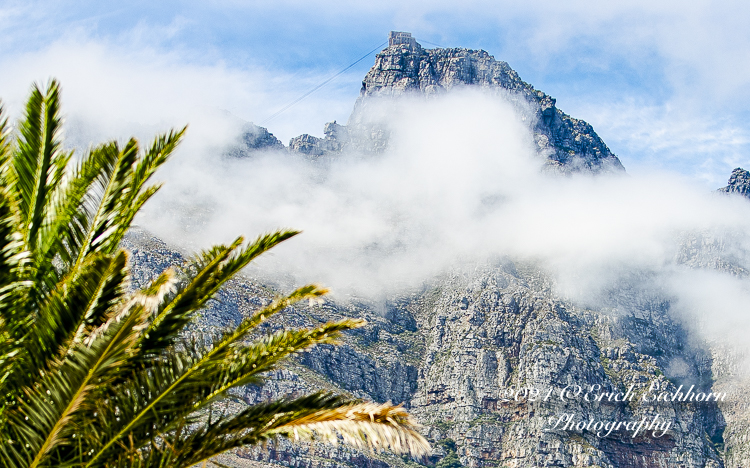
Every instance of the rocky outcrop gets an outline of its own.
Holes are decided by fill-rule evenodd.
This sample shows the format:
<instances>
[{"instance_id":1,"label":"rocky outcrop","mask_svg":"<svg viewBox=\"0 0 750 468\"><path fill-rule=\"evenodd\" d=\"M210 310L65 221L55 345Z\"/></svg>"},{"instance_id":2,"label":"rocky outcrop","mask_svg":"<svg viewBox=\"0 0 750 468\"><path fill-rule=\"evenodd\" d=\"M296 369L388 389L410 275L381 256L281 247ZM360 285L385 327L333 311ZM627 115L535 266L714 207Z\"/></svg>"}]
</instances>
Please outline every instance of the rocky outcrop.
<instances>
[{"instance_id":1,"label":"rocky outcrop","mask_svg":"<svg viewBox=\"0 0 750 468\"><path fill-rule=\"evenodd\" d=\"M347 132L326 133L325 145L318 139L311 143L319 154L339 151L344 148L365 152L378 152L386 148L388 143L388 125L373 124L366 119L369 103L375 98L395 98L408 94L434 95L469 85L501 93L518 107L519 111L528 116L539 152L546 157L548 168L561 173L586 172L624 172L623 166L589 124L564 113L556 107L555 99L523 81L506 62L498 61L485 51L456 48L440 49L425 49L415 43L397 43L378 53L374 65L364 78L360 95L347 125ZM303 150L314 151L308 146L300 145ZM338 146L331 144L331 140L338 142Z\"/></svg>"},{"instance_id":2,"label":"rocky outcrop","mask_svg":"<svg viewBox=\"0 0 750 468\"><path fill-rule=\"evenodd\" d=\"M686 380L708 392L711 384L699 376L711 374L703 354L685 347L678 324L669 317L668 307L653 311L625 310L585 310L554 296L541 272L507 262L501 266L488 265L472 272L454 272L441 281L418 318L419 328L427 335L418 391L411 403L414 412L430 425L434 439L449 437L457 441L462 462L467 466L629 466L720 466L721 461L711 442L706 442L704 434L718 434L721 430L716 405L645 404L637 397L632 401L591 403L576 397L563 402L554 396L568 385L602 389L605 393L622 392L631 387L643 393L653 382L673 390L676 376L668 374L668 363L678 359L695 369ZM577 421L653 419L656 413L673 421L674 430L664 437L632 437L622 432L599 438L594 431L560 430L549 423L564 414L573 414ZM551 400L544 401L544 390L534 403L524 396L517 401L506 389L553 389Z\"/></svg>"},{"instance_id":3,"label":"rocky outcrop","mask_svg":"<svg viewBox=\"0 0 750 468\"><path fill-rule=\"evenodd\" d=\"M338 153L344 148L344 143L348 138L348 134L345 127L336 123L335 120L326 124L323 132L326 136L322 138L315 137L306 133L297 137L292 138L289 142L289 151L300 154L314 160L322 156Z\"/></svg>"},{"instance_id":4,"label":"rocky outcrop","mask_svg":"<svg viewBox=\"0 0 750 468\"><path fill-rule=\"evenodd\" d=\"M265 128L252 124L254 123L245 122L242 127L240 134L236 142L224 151L225 156L240 158L246 158L252 156L253 153L259 151L277 151L286 149L282 142Z\"/></svg>"},{"instance_id":5,"label":"rocky outcrop","mask_svg":"<svg viewBox=\"0 0 750 468\"><path fill-rule=\"evenodd\" d=\"M735 168L732 172L728 181L728 186L719 189L719 192L734 194L738 194L750 198L750 172L741 168Z\"/></svg>"},{"instance_id":6,"label":"rocky outcrop","mask_svg":"<svg viewBox=\"0 0 750 468\"><path fill-rule=\"evenodd\" d=\"M347 128L334 122L325 123L324 130L324 138L318 138L308 134L304 134L290 139L289 148L291 152L300 154L310 159L315 160L323 156L331 156L339 153L345 148L351 147L351 140Z\"/></svg>"}]
</instances>

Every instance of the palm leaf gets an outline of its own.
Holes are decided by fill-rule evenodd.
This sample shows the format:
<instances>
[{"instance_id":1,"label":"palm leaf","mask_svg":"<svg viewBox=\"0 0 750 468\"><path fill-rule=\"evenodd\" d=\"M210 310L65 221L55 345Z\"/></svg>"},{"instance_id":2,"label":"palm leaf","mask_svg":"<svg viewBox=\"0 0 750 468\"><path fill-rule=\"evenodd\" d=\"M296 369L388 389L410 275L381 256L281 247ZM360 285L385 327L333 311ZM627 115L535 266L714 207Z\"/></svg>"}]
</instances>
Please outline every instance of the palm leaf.
<instances>
[{"instance_id":1,"label":"palm leaf","mask_svg":"<svg viewBox=\"0 0 750 468\"><path fill-rule=\"evenodd\" d=\"M99 207L110 180L119 160L119 151L116 143L108 143L91 149L73 171L67 183L61 186L54 200L54 215L43 237L47 242L43 247L49 259L58 254L63 262L69 265L78 258L87 236L93 219Z\"/></svg>"},{"instance_id":2,"label":"palm leaf","mask_svg":"<svg viewBox=\"0 0 750 468\"><path fill-rule=\"evenodd\" d=\"M202 407L212 402L217 398L224 396L228 389L256 382L255 378L259 374L273 370L284 359L290 355L308 349L312 346L320 344L336 344L341 331L362 327L367 323L362 320L345 319L337 322L330 322L316 328L304 330L283 330L272 334L247 346L238 345L235 337L226 348L226 353L217 370L205 373L211 376L210 392L199 402L194 404L195 409ZM217 347L225 346L223 341L218 343Z\"/></svg>"},{"instance_id":3,"label":"palm leaf","mask_svg":"<svg viewBox=\"0 0 750 468\"><path fill-rule=\"evenodd\" d=\"M24 468L42 466L71 467L188 467L234 446L265 441L276 436L344 442L373 450L384 448L411 454L424 453L426 443L404 410L389 404L377 405L325 394L267 403L236 414L214 417L212 409L232 388L258 382L263 373L276 368L286 357L318 344L335 343L341 332L363 325L364 321L347 319L307 329L281 330L249 342L260 323L302 299L317 299L327 291L315 286L305 286L253 313L235 328L206 338L193 336L188 325L227 281L261 254L298 233L286 230L267 234L246 245L241 237L229 245L220 245L200 253L178 273L168 268L144 290L128 293L127 254L118 248L141 206L159 190L160 184L147 185L157 169L170 158L186 129L159 135L143 153L133 138L122 147L114 142L94 147L75 165L71 153L62 151L59 85L53 80L45 90L34 85L15 139L9 135L7 121L0 105L0 466Z\"/></svg>"},{"instance_id":4,"label":"palm leaf","mask_svg":"<svg viewBox=\"0 0 750 468\"><path fill-rule=\"evenodd\" d=\"M168 446L173 447L171 457L175 459L175 466L192 466L233 448L261 443L278 436L307 441L320 440L331 443L338 443L340 438L346 443L357 448L374 450L385 449L418 457L430 453L429 444L418 431L419 427L402 407L388 403L382 404L369 403L323 392L310 395L252 406L236 415L211 421L198 430L184 435L180 438L168 435ZM149 454L159 459L165 452Z\"/></svg>"},{"instance_id":5,"label":"palm leaf","mask_svg":"<svg viewBox=\"0 0 750 468\"><path fill-rule=\"evenodd\" d=\"M108 433L101 447L97 449L86 466L93 466L111 450L116 450L119 442L129 435L148 433L156 421L165 430L171 430L170 422L186 418L196 409L192 404L186 404L184 396L192 397L187 401L193 401L195 397L195 384L199 377L205 378L204 370L218 358L226 354L230 345L246 335L249 330L248 325L253 323L252 319L245 322L244 332L242 325L232 334L203 354L194 354L173 349L171 354L163 356L150 367L137 383L139 388L133 388L128 394L129 404L115 405L120 411L129 412L133 408L131 415L121 417L123 424L115 424L110 419L102 430ZM258 315L269 316L300 300L318 297L326 291L312 286L308 286L297 290L288 296L277 300L263 309ZM132 400L140 395L146 395L139 403ZM181 390L193 388L193 393Z\"/></svg>"},{"instance_id":6,"label":"palm leaf","mask_svg":"<svg viewBox=\"0 0 750 468\"><path fill-rule=\"evenodd\" d=\"M119 216L117 211L121 198L127 189L128 181L132 171L132 167L137 158L138 150L138 143L132 138L121 151L116 144L106 150L111 151L116 151L116 161L111 176L108 177L96 211L91 220L86 235L81 241L73 268L81 264L89 253L97 250L108 254L109 238L117 229L116 222Z\"/></svg>"},{"instance_id":7,"label":"palm leaf","mask_svg":"<svg viewBox=\"0 0 750 468\"><path fill-rule=\"evenodd\" d=\"M183 137L187 127L183 127L180 131L171 131L167 134L158 136L143 157L133 166L128 189L120 199L120 203L118 211L119 217L116 224L117 228L110 239L109 249L116 249L136 215L146 201L158 191L160 185L143 188L159 167L167 161Z\"/></svg>"},{"instance_id":8,"label":"palm leaf","mask_svg":"<svg viewBox=\"0 0 750 468\"><path fill-rule=\"evenodd\" d=\"M380 404L369 402L355 402L335 408L321 410L299 416L295 414L280 418L264 434L269 435L282 435L297 440L322 440L336 444L340 435L345 444L361 449L379 450L388 449L396 453L404 453L415 457L427 455L430 451L429 443L417 430L418 426L401 406L394 406L390 403Z\"/></svg>"},{"instance_id":9,"label":"palm leaf","mask_svg":"<svg viewBox=\"0 0 750 468\"><path fill-rule=\"evenodd\" d=\"M18 150L14 156L15 182L19 197L21 213L23 218L23 232L26 243L33 249L38 242L37 235L47 214L52 192L59 183L70 158L71 153L61 153L59 135L61 127L61 119L59 113L59 88L57 82L52 81L45 95L35 84L26 108L26 116L20 127L21 138L18 143Z\"/></svg>"},{"instance_id":10,"label":"palm leaf","mask_svg":"<svg viewBox=\"0 0 750 468\"><path fill-rule=\"evenodd\" d=\"M56 368L47 373L38 386L25 392L18 411L11 416L14 431L25 444L24 450L29 468L46 464L49 456L58 446L72 443L70 437L76 429L83 429L72 423L76 414L90 406L85 397L96 388L104 386L119 374L119 366L125 362L130 354L145 317L142 307L130 307L113 315L94 332L91 342L87 345L81 343L76 345L75 352L70 353L57 363Z\"/></svg>"},{"instance_id":11,"label":"palm leaf","mask_svg":"<svg viewBox=\"0 0 750 468\"><path fill-rule=\"evenodd\" d=\"M34 325L27 338L31 366L37 369L46 371L48 366L59 356L66 356L76 344L82 342L84 331L101 324L124 295L127 257L123 251L114 256L94 255L87 257L87 261L78 269L68 274L49 295L47 300L36 314ZM19 383L26 384L22 378Z\"/></svg>"},{"instance_id":12,"label":"palm leaf","mask_svg":"<svg viewBox=\"0 0 750 468\"><path fill-rule=\"evenodd\" d=\"M0 180L6 181L8 171L10 171L11 167L12 159L11 155L12 151L10 134L7 119L2 101L0 101ZM3 185L7 185L5 182Z\"/></svg>"},{"instance_id":13,"label":"palm leaf","mask_svg":"<svg viewBox=\"0 0 750 468\"><path fill-rule=\"evenodd\" d=\"M198 255L191 263L186 272L189 278L178 290L177 294L169 301L164 303L144 335L141 345L144 356L167 348L195 315L220 288L224 283L261 254L282 242L296 235L299 231L278 231L260 237L243 249L239 249L244 239L239 237L230 246L217 246ZM324 294L321 290L316 295ZM312 289L304 293L312 293ZM292 294L299 294L300 290Z\"/></svg>"}]
</instances>

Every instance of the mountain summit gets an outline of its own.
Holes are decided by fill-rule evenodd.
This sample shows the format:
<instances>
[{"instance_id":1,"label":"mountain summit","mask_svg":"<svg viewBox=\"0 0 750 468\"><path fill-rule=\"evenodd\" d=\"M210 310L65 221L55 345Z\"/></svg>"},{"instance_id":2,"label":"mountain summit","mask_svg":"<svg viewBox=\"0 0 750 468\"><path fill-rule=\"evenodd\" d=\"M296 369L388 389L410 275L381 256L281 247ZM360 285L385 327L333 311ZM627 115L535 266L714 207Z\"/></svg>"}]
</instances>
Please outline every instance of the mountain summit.
<instances>
[{"instance_id":1,"label":"mountain summit","mask_svg":"<svg viewBox=\"0 0 750 468\"><path fill-rule=\"evenodd\" d=\"M408 32L390 32L389 46L377 54L375 63L363 80L362 88L346 127L333 123L326 124L325 138L321 139L305 134L290 140L290 150L314 157L333 154L349 148L367 152L378 152L387 147L388 131L370 128L363 117L372 98L395 98L410 94L430 96L469 86L477 87L505 95L521 112L532 114L529 119L539 153L547 157L547 167L562 173L587 172L593 173L612 172L625 172L622 164L587 122L569 116L557 108L555 99L522 80L506 62L496 60L487 51L458 48L445 48L425 49Z\"/></svg>"},{"instance_id":2,"label":"mountain summit","mask_svg":"<svg viewBox=\"0 0 750 468\"><path fill-rule=\"evenodd\" d=\"M721 192L728 193L735 193L750 198L750 172L741 168L735 168L732 172L728 181L728 185L718 190Z\"/></svg>"}]
</instances>

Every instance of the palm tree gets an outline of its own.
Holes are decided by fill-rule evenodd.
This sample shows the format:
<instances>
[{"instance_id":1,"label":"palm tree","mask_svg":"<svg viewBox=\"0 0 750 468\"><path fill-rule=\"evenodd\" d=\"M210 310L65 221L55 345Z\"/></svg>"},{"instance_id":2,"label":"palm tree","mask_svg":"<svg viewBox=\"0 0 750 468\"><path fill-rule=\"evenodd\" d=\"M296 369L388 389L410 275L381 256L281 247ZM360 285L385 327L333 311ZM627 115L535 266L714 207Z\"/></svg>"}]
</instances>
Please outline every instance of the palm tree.
<instances>
[{"instance_id":1,"label":"palm tree","mask_svg":"<svg viewBox=\"0 0 750 468\"><path fill-rule=\"evenodd\" d=\"M229 389L251 383L291 355L316 344L333 343L342 331L364 325L362 320L347 319L311 329L279 330L253 342L248 336L263 321L297 301L318 298L327 291L315 286L305 286L261 309L208 343L191 337L185 328L222 285L259 255L298 233L290 230L263 235L248 244L240 237L229 245L218 245L196 255L186 266L165 271L144 289L129 293L128 254L118 246L140 208L160 187L147 182L172 153L186 129L159 136L143 152L134 138L122 146L113 141L92 148L79 161L61 147L59 85L54 80L44 90L35 84L14 137L0 107L0 465L7 467L189 467L230 449L283 436L298 440L339 440L358 448L389 449L397 453L424 454L430 448L403 407L377 404L323 392L252 406L238 413L216 416L209 408L224 398Z\"/></svg>"}]
</instances>

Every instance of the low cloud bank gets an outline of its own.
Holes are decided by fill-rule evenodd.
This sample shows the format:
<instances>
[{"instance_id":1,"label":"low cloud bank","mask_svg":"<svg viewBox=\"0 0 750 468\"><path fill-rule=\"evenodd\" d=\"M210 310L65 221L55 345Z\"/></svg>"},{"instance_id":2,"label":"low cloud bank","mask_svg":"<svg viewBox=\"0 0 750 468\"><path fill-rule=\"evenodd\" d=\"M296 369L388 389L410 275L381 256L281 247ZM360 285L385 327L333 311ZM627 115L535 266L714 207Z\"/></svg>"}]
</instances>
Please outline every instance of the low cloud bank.
<instances>
[{"instance_id":1,"label":"low cloud bank","mask_svg":"<svg viewBox=\"0 0 750 468\"><path fill-rule=\"evenodd\" d=\"M529 124L506 99L467 89L435 99L402 99L386 109L391 138L388 151L378 155L342 154L320 164L286 153L259 153L249 159L222 158L220 142L201 137L188 141L166 171L167 185L139 220L146 228L179 245L196 248L215 242L227 242L240 233L250 236L282 226L305 231L259 262L257 269L288 285L317 282L330 286L339 299L351 294L376 297L418 286L448 268L499 256L534 262L553 275L558 293L586 305L601 306L614 290L643 288L669 301L691 323L709 323L702 331L713 337L740 335L750 329L747 306L750 295L746 274L750 267L750 201L712 193L676 175L662 172L636 176L555 176L540 170L544 160L535 152Z\"/></svg>"}]
</instances>

